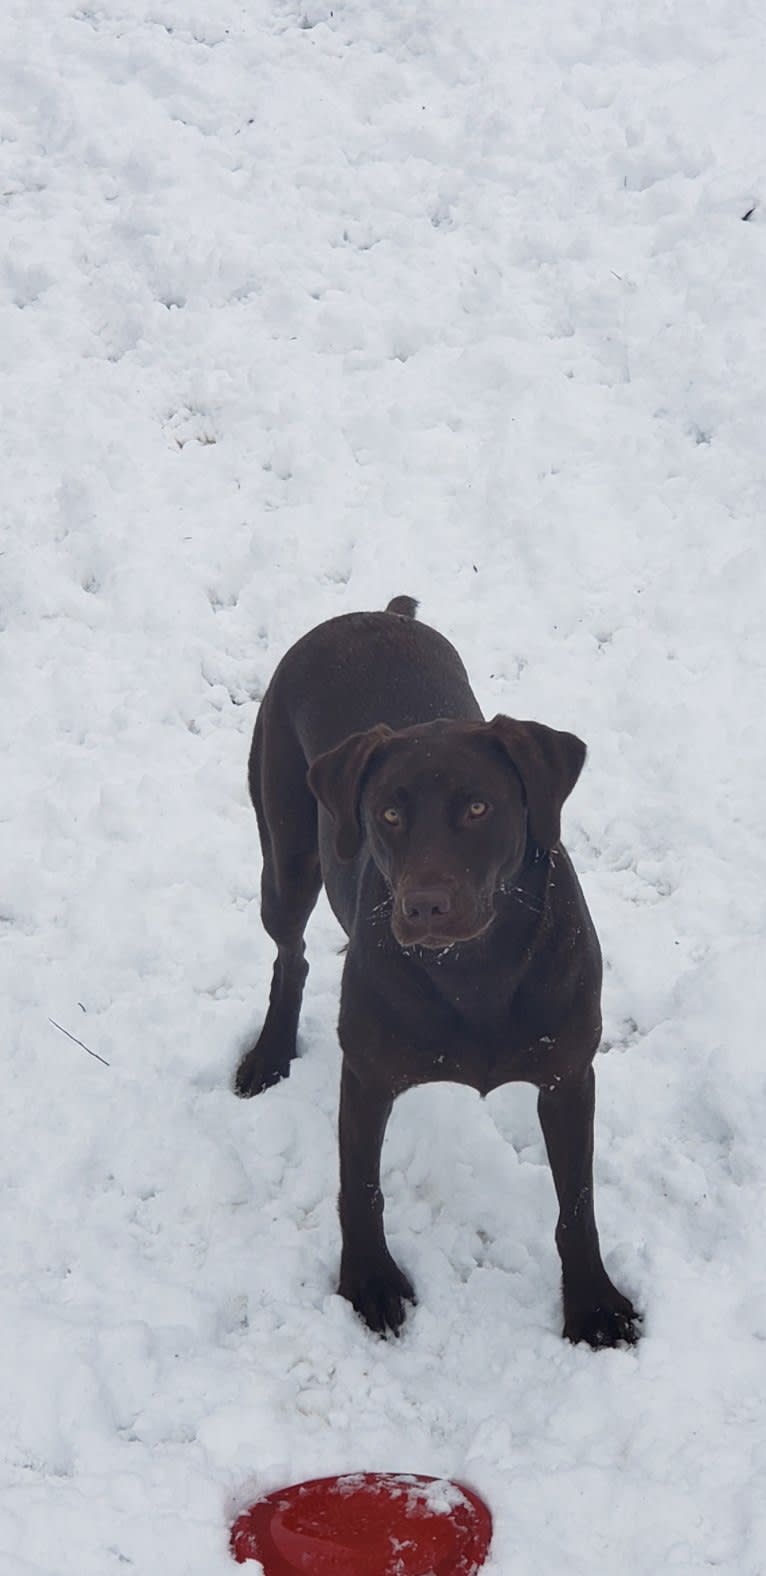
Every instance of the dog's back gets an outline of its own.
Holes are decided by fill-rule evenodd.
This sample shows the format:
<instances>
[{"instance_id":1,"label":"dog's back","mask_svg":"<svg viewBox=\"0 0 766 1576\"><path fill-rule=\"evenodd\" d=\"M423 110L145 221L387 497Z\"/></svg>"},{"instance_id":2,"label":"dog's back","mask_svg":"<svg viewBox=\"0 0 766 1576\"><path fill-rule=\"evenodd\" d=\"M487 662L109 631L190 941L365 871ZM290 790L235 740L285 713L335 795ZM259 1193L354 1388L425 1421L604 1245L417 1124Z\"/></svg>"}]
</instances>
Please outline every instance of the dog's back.
<instances>
[{"instance_id":1,"label":"dog's back","mask_svg":"<svg viewBox=\"0 0 766 1576\"><path fill-rule=\"evenodd\" d=\"M395 729L438 718L480 720L482 715L458 652L439 632L415 619L416 602L411 597L395 597L385 611L345 614L319 625L296 643L280 662L262 702L263 727L267 727L272 717L294 732L307 763L345 738L382 722Z\"/></svg>"}]
</instances>

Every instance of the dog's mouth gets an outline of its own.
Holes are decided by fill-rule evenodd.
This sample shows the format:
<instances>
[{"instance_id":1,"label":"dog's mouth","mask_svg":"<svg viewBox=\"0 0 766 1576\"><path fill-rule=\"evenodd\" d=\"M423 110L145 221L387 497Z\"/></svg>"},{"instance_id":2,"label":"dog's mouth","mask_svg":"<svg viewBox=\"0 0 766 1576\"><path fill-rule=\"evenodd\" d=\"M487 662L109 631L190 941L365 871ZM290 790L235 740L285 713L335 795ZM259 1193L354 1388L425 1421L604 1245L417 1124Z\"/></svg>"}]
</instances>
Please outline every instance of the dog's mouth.
<instances>
[{"instance_id":1,"label":"dog's mouth","mask_svg":"<svg viewBox=\"0 0 766 1576\"><path fill-rule=\"evenodd\" d=\"M451 915L449 921L441 921L434 915L426 927L418 926L408 921L404 915L396 912L392 915L391 928L395 939L402 948L416 947L435 952L442 952L460 944L464 944L477 940L487 932L494 920L494 911L470 921L465 919L461 922Z\"/></svg>"}]
</instances>

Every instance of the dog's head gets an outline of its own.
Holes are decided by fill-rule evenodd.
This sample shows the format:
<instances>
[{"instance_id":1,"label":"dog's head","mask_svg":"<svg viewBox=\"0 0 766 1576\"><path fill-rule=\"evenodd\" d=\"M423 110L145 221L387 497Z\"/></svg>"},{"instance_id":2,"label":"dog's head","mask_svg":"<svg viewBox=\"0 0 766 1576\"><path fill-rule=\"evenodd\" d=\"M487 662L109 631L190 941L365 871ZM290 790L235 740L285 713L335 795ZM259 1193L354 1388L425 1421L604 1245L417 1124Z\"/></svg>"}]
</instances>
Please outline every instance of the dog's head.
<instances>
[{"instance_id":1,"label":"dog's head","mask_svg":"<svg viewBox=\"0 0 766 1576\"><path fill-rule=\"evenodd\" d=\"M365 842L392 893L391 929L399 945L439 949L483 935L495 918L495 895L520 870L529 842L545 851L559 843L561 807L577 781L585 756L585 746L573 735L499 715L489 722L435 721L394 732L383 724L350 737L312 763L308 775L309 786L335 822L335 849L340 860L353 860Z\"/></svg>"}]
</instances>

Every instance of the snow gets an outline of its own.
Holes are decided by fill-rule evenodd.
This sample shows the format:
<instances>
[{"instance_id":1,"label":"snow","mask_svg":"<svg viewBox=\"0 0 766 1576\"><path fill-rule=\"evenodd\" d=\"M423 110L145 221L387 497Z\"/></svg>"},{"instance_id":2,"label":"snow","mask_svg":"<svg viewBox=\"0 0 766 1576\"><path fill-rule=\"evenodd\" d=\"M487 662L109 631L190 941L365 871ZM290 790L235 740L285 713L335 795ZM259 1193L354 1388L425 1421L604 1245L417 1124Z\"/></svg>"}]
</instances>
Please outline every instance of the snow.
<instances>
[{"instance_id":1,"label":"snow","mask_svg":"<svg viewBox=\"0 0 766 1576\"><path fill-rule=\"evenodd\" d=\"M256 1495L305 1477L373 1469L461 1479L486 1497L496 1521L487 1576L724 1571L754 1576L766 1569L764 1098L763 598L766 198L763 19L752 1L546 0L521 7L477 0L219 0L215 7L172 0L7 0L0 18L0 323L4 503L0 555L2 1107L0 1568L14 1576L226 1576L230 1520ZM400 1342L373 1339L335 1293L338 930L323 904L312 923L301 1059L287 1082L250 1104L232 1097L232 1069L263 1015L273 954L258 921L259 852L244 770L257 701L285 647L315 622L404 593L460 648L483 707L570 728L589 741L589 764L566 810L566 834L607 954L605 1048L598 1062L597 1209L608 1268L645 1311L645 1337L635 1352L577 1350L561 1341L553 1194L530 1090L419 1089L396 1107L383 1157L389 1236L420 1297ZM51 1024L51 1018L108 1061L105 1067Z\"/></svg>"}]
</instances>

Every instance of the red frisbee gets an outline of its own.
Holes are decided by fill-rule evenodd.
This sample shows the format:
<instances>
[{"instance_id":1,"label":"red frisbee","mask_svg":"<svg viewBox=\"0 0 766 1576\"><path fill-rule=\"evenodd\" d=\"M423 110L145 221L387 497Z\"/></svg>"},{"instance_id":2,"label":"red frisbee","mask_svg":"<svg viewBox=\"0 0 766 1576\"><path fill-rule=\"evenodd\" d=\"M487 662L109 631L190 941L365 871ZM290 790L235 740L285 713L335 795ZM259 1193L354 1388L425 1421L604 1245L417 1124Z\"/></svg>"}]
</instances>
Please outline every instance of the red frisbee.
<instances>
[{"instance_id":1,"label":"red frisbee","mask_svg":"<svg viewBox=\"0 0 766 1576\"><path fill-rule=\"evenodd\" d=\"M451 1481L423 1476L377 1473L362 1473L314 1480L282 1489L255 1503L238 1517L231 1534L231 1549L236 1561L259 1560L266 1576L415 1576L473 1576L487 1556L493 1525L487 1505L469 1489Z\"/></svg>"}]
</instances>

